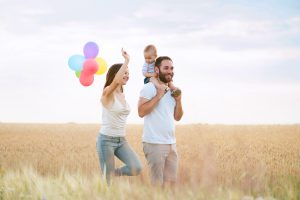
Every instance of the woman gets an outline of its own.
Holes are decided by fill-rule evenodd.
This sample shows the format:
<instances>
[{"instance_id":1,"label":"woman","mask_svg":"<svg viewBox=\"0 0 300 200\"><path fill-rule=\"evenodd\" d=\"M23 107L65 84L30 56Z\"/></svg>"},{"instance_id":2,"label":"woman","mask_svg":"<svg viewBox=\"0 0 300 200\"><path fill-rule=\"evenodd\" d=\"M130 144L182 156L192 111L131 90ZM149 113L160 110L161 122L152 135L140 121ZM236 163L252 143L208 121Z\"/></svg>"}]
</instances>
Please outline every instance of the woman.
<instances>
[{"instance_id":1,"label":"woman","mask_svg":"<svg viewBox=\"0 0 300 200\"><path fill-rule=\"evenodd\" d=\"M141 172L142 166L137 154L132 150L125 138L125 131L126 119L130 112L130 108L125 99L123 89L123 85L126 85L129 78L129 72L127 67L130 57L122 48L122 55L125 59L124 64L114 64L109 69L106 76L106 83L105 83L101 99L102 107L102 124L100 132L97 139L97 148L101 169L106 178L106 179L109 184L111 175L119 176L126 175L130 176L137 175ZM114 155L126 164L120 168L115 169L115 164Z\"/></svg>"}]
</instances>

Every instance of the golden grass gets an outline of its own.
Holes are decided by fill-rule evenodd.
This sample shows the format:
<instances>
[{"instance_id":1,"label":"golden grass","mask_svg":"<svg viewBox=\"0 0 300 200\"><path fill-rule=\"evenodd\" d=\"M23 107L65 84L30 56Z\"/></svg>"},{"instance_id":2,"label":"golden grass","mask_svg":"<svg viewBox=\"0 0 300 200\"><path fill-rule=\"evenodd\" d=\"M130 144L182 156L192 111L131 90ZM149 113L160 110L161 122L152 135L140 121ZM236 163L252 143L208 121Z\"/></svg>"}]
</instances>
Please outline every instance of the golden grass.
<instances>
[{"instance_id":1,"label":"golden grass","mask_svg":"<svg viewBox=\"0 0 300 200\"><path fill-rule=\"evenodd\" d=\"M200 197L195 199L205 199L207 194L196 192L201 188L210 191L217 188L221 192L220 197L228 198L230 191L240 191L231 193L239 198L244 194L263 196L272 195L280 199L296 199L300 197L300 125L269 125L249 126L236 125L232 126L226 125L207 125L195 124L193 125L180 125L176 126L177 147L180 158L179 173L179 187L187 189L182 193L176 193L176 198L180 197L190 199ZM100 176L99 166L95 143L100 125L94 124L24 124L0 123L0 166L2 170L2 180L13 181L14 177L7 174L15 173L29 166L36 172L36 177L42 176L45 180L52 176L54 182L62 176L62 172L70 174L81 174L84 180L91 176L94 181L95 176ZM148 168L142 150L141 139L142 125L127 125L127 138L142 160L144 167L141 176L128 178L123 177L119 180L123 185L127 180L132 184L140 187L149 185ZM167 199L175 196L164 196L169 194L161 193L161 199ZM96 197L101 191L90 191L86 194L94 193ZM145 188L140 191L151 193ZM7 188L12 187L7 185L2 187ZM136 199L142 197L137 194ZM117 161L117 166L122 164ZM41 183L43 178L38 178ZM225 191L224 188L231 188Z\"/></svg>"}]
</instances>

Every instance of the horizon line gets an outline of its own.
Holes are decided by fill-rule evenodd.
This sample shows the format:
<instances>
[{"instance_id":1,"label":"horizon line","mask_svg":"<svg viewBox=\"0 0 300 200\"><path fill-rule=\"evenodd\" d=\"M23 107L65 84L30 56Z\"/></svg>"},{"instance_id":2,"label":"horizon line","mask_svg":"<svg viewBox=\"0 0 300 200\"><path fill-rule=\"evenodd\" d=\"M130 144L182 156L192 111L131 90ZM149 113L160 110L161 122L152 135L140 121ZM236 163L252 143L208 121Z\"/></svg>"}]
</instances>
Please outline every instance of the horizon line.
<instances>
[{"instance_id":1,"label":"horizon line","mask_svg":"<svg viewBox=\"0 0 300 200\"><path fill-rule=\"evenodd\" d=\"M184 123L176 123L175 121L175 126L188 125L215 125L234 126L234 125L239 126L243 125L250 126L257 126L257 125L261 126L265 126L284 125L300 125L300 122L294 123L212 123L202 122ZM11 122L6 122L0 121L0 125L3 124L32 124L41 125L43 124L56 125L72 124L76 125L101 125L101 123L93 122L15 122L9 121ZM127 123L126 126L129 125L144 125L144 123Z\"/></svg>"}]
</instances>

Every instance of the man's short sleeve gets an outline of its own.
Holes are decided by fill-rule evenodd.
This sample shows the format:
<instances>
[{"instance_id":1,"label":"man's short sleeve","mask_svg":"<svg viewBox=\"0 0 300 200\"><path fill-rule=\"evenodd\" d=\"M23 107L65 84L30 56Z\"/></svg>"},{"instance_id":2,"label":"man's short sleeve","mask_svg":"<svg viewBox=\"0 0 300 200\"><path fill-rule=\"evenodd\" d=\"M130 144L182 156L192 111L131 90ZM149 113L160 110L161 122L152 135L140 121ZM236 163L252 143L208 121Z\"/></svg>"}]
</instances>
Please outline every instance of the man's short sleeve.
<instances>
[{"instance_id":1,"label":"man's short sleeve","mask_svg":"<svg viewBox=\"0 0 300 200\"><path fill-rule=\"evenodd\" d=\"M140 92L140 97L150 100L156 95L156 89L154 85L150 82L146 84L145 84L143 88Z\"/></svg>"}]
</instances>

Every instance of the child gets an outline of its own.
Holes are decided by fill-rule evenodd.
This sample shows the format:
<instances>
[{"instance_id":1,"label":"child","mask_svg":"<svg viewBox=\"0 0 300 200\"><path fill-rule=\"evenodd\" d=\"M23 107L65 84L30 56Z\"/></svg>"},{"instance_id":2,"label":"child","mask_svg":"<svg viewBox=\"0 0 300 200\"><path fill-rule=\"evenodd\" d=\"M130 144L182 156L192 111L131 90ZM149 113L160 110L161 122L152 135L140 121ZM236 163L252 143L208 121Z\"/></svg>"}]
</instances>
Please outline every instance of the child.
<instances>
[{"instance_id":1,"label":"child","mask_svg":"<svg viewBox=\"0 0 300 200\"><path fill-rule=\"evenodd\" d=\"M150 81L154 84L156 88L161 87L157 79L157 72L156 74L154 70L155 66L155 60L157 57L157 51L155 46L153 45L147 45L144 50L144 53L145 63L144 63L142 71L144 76L145 76L144 80L144 84L148 83ZM170 87L167 89L171 89L172 95L172 96L176 96L175 97L179 95L178 93L180 90L174 86L172 82L170 82L168 86Z\"/></svg>"},{"instance_id":2,"label":"child","mask_svg":"<svg viewBox=\"0 0 300 200\"><path fill-rule=\"evenodd\" d=\"M145 76L144 80L144 84L148 83L149 82L151 77L156 77L157 75L154 70L155 64L155 60L157 56L157 51L155 46L153 45L147 45L144 50L144 54L145 62L142 69L143 75Z\"/></svg>"}]
</instances>

